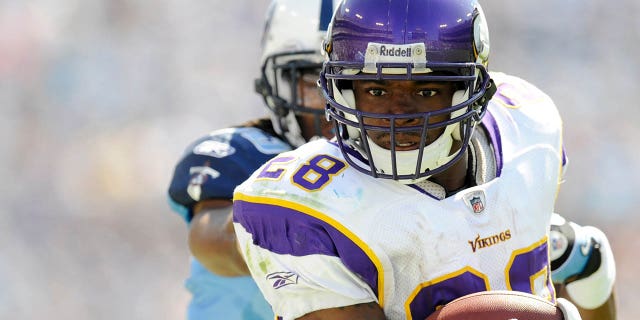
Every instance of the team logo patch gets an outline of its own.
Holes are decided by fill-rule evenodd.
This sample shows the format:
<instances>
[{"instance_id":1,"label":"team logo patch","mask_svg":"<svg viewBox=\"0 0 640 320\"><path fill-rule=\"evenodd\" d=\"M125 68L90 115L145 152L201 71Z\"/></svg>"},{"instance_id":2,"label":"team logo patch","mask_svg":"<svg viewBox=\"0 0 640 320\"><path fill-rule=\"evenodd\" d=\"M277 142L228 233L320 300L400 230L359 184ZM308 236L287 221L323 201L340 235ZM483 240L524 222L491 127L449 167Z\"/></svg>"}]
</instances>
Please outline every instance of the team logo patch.
<instances>
[{"instance_id":1,"label":"team logo patch","mask_svg":"<svg viewBox=\"0 0 640 320\"><path fill-rule=\"evenodd\" d=\"M187 192L191 198L199 202L202 194L202 186L208 178L214 179L218 178L221 174L219 172L207 166L209 163L205 163L205 166L199 166L195 166L190 168L191 179L187 188Z\"/></svg>"},{"instance_id":2,"label":"team logo patch","mask_svg":"<svg viewBox=\"0 0 640 320\"><path fill-rule=\"evenodd\" d=\"M235 148L228 144L229 143L212 140L207 140L200 143L192 149L194 154L205 155L217 158L223 158L231 155L236 152Z\"/></svg>"},{"instance_id":3,"label":"team logo patch","mask_svg":"<svg viewBox=\"0 0 640 320\"><path fill-rule=\"evenodd\" d=\"M465 204L476 214L480 214L484 211L486 202L485 199L485 195L483 191L481 190L477 190L465 195L464 198Z\"/></svg>"},{"instance_id":4,"label":"team logo patch","mask_svg":"<svg viewBox=\"0 0 640 320\"><path fill-rule=\"evenodd\" d=\"M565 253L569 246L568 240L566 236L560 232L555 230L551 230L549 235L550 251L550 257L552 261L559 258Z\"/></svg>"},{"instance_id":5,"label":"team logo patch","mask_svg":"<svg viewBox=\"0 0 640 320\"><path fill-rule=\"evenodd\" d=\"M272 285L274 289L278 289L288 285L297 284L299 276L292 272L277 272L266 275L266 279L272 281Z\"/></svg>"}]
</instances>

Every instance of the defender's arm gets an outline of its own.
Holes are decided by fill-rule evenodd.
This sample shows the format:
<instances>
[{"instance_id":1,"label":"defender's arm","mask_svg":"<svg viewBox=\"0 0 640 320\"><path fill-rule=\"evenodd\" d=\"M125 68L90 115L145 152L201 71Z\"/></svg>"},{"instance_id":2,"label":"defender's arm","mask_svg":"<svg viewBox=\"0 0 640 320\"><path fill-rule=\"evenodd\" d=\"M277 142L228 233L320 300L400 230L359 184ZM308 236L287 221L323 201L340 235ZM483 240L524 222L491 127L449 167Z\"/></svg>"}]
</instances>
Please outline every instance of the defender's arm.
<instances>
[{"instance_id":1,"label":"defender's arm","mask_svg":"<svg viewBox=\"0 0 640 320\"><path fill-rule=\"evenodd\" d=\"M613 291L616 271L615 262L609 241L604 233L597 228L590 226L581 226L566 220L557 214L553 214L551 221L550 243L551 251L552 278L559 297L565 298L573 302L579 309L584 320L595 319L616 319L616 311L615 300Z\"/></svg>"},{"instance_id":2,"label":"defender's arm","mask_svg":"<svg viewBox=\"0 0 640 320\"><path fill-rule=\"evenodd\" d=\"M242 257L237 249L237 242L232 223L232 202L228 200L206 200L197 203L194 207L194 214L189 232L189 246L192 253L207 269L218 275L231 277L249 275L249 271Z\"/></svg>"}]
</instances>

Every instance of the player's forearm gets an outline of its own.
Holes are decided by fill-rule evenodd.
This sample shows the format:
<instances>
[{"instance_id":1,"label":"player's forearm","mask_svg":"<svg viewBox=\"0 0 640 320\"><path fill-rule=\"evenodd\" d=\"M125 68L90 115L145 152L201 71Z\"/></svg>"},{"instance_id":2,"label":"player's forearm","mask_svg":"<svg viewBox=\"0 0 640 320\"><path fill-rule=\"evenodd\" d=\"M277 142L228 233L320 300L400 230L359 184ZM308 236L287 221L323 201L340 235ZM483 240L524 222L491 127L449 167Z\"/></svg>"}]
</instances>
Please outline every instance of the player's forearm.
<instances>
[{"instance_id":1,"label":"player's forearm","mask_svg":"<svg viewBox=\"0 0 640 320\"><path fill-rule=\"evenodd\" d=\"M189 233L189 247L194 257L210 271L218 275L231 277L249 275L249 271L245 263L237 249L236 239L232 224L230 222L230 208L216 208L214 209L203 209L194 216Z\"/></svg>"},{"instance_id":2,"label":"player's forearm","mask_svg":"<svg viewBox=\"0 0 640 320\"><path fill-rule=\"evenodd\" d=\"M218 275L229 277L249 275L249 271L241 256L232 252L237 252L235 243L231 241L222 241L218 240L217 243L213 243L209 240L202 241L202 239L190 233L189 244L190 249L194 257L206 268L211 272Z\"/></svg>"},{"instance_id":3,"label":"player's forearm","mask_svg":"<svg viewBox=\"0 0 640 320\"><path fill-rule=\"evenodd\" d=\"M617 319L615 297L614 293L612 293L607 301L599 307L591 310L585 309L580 307L576 305L583 320L613 320ZM569 294L565 290L564 286L556 286L557 295L558 297L567 299L575 303L571 298Z\"/></svg>"}]
</instances>

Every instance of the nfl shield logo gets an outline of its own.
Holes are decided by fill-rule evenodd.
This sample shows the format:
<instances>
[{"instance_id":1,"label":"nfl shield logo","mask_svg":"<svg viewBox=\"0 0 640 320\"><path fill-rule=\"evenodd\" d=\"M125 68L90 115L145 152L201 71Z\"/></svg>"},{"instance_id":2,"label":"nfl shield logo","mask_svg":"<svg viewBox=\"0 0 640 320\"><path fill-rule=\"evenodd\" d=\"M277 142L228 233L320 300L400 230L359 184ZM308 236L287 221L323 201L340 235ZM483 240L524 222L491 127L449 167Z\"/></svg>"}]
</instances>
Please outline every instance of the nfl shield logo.
<instances>
[{"instance_id":1,"label":"nfl shield logo","mask_svg":"<svg viewBox=\"0 0 640 320\"><path fill-rule=\"evenodd\" d=\"M470 199L470 202L473 212L477 214L478 213L482 212L484 209L484 205L480 197L472 197L474 198Z\"/></svg>"},{"instance_id":2,"label":"nfl shield logo","mask_svg":"<svg viewBox=\"0 0 640 320\"><path fill-rule=\"evenodd\" d=\"M464 201L468 207L473 213L478 215L482 213L485 209L485 193L481 190L473 190L464 196Z\"/></svg>"}]
</instances>

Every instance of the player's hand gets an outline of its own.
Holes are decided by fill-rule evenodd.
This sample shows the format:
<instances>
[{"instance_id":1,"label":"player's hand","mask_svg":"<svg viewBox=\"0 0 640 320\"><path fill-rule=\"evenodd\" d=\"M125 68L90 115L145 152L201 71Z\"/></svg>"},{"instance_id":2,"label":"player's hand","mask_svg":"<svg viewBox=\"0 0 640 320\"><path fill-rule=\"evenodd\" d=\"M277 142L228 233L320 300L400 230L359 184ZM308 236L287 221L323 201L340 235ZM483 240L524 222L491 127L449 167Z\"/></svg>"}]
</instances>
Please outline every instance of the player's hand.
<instances>
[{"instance_id":1,"label":"player's hand","mask_svg":"<svg viewBox=\"0 0 640 320\"><path fill-rule=\"evenodd\" d=\"M563 298L558 298L557 300L557 304L558 308L562 311L565 320L582 320L581 316L576 306L568 300Z\"/></svg>"},{"instance_id":2,"label":"player's hand","mask_svg":"<svg viewBox=\"0 0 640 320\"><path fill-rule=\"evenodd\" d=\"M616 270L614 257L608 240L605 234L597 228L590 226L580 226L572 222L568 222L556 214L552 220L550 239L552 266L552 279L555 284L564 285L568 296L580 307L586 309L593 309L597 308L606 302L612 293Z\"/></svg>"},{"instance_id":3,"label":"player's hand","mask_svg":"<svg viewBox=\"0 0 640 320\"><path fill-rule=\"evenodd\" d=\"M575 281L589 277L600 268L602 260L602 255L603 243L608 249L608 242L605 235L599 229L592 227L584 227L566 220L555 213L551 220L551 227L549 239L552 268L552 279L555 284L565 285Z\"/></svg>"}]
</instances>

